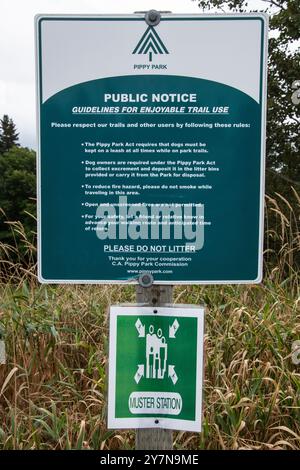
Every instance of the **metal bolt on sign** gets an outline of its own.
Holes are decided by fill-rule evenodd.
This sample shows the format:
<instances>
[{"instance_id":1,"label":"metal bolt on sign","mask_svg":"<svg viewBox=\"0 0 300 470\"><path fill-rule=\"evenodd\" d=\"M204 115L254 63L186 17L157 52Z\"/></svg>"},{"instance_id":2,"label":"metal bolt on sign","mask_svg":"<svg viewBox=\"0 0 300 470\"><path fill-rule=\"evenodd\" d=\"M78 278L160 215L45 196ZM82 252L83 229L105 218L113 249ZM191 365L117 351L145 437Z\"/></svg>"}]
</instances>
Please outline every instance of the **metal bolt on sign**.
<instances>
[{"instance_id":1,"label":"metal bolt on sign","mask_svg":"<svg viewBox=\"0 0 300 470\"><path fill-rule=\"evenodd\" d=\"M145 15L145 19L146 23L150 26L154 26L158 25L161 19L161 13L155 10L149 10Z\"/></svg>"}]
</instances>

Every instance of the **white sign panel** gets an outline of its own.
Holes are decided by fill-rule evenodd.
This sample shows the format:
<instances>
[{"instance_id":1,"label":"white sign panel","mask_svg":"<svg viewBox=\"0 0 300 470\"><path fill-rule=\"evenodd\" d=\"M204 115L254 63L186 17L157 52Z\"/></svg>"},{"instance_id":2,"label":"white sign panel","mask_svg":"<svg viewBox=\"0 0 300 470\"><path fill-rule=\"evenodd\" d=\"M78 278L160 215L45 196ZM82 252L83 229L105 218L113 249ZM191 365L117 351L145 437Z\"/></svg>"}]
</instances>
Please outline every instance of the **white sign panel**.
<instances>
[{"instance_id":1,"label":"white sign panel","mask_svg":"<svg viewBox=\"0 0 300 470\"><path fill-rule=\"evenodd\" d=\"M148 26L143 14L108 16L39 16L36 20L39 133L38 186L38 274L40 282L67 283L135 283L141 272L148 271L153 275L155 283L179 284L258 283L262 278L265 145L266 73L267 53L267 17L261 13L220 15L179 15L163 14L158 25Z\"/></svg>"}]
</instances>

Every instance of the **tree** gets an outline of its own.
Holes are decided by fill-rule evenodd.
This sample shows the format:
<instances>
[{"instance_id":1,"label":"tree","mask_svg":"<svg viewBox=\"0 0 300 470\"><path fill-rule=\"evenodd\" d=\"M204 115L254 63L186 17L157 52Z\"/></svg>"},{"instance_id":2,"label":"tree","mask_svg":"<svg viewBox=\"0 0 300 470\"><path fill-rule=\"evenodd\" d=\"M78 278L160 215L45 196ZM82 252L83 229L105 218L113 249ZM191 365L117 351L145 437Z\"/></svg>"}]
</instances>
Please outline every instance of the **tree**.
<instances>
[{"instance_id":1,"label":"tree","mask_svg":"<svg viewBox=\"0 0 300 470\"><path fill-rule=\"evenodd\" d=\"M26 234L32 239L32 233L36 231L36 225L33 217L36 213L36 163L35 152L26 148L13 147L8 151L0 156L0 209L4 212L5 216L8 221L20 221L24 226ZM0 241L11 244L13 244L12 234L2 215L0 221Z\"/></svg>"},{"instance_id":2,"label":"tree","mask_svg":"<svg viewBox=\"0 0 300 470\"><path fill-rule=\"evenodd\" d=\"M291 185L300 190L300 137L299 133L300 117L300 106L293 103L291 98L293 93L293 83L300 78L300 53L295 46L300 38L300 30L299 26L300 16L300 0L289 0L285 1L273 0L261 0L262 10L270 14L270 27L268 81L267 145L267 180L266 189L269 194L279 192L287 194ZM224 1L220 0L200 0L199 7L204 10L217 9L223 12L229 10L241 12L251 11L251 1L239 0Z\"/></svg>"},{"instance_id":3,"label":"tree","mask_svg":"<svg viewBox=\"0 0 300 470\"><path fill-rule=\"evenodd\" d=\"M2 119L0 119L0 153L3 153L10 150L13 146L18 146L18 135L19 135L16 130L16 127L13 121L8 115L4 115Z\"/></svg>"}]
</instances>

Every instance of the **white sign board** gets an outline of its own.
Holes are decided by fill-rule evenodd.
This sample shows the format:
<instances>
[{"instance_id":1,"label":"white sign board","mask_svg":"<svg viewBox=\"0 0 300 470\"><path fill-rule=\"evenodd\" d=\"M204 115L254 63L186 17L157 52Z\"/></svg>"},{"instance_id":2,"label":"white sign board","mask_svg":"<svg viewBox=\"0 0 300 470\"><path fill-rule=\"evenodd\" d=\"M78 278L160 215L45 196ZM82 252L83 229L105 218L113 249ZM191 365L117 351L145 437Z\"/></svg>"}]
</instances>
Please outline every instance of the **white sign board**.
<instances>
[{"instance_id":1,"label":"white sign board","mask_svg":"<svg viewBox=\"0 0 300 470\"><path fill-rule=\"evenodd\" d=\"M38 170L38 274L41 283L133 283L144 270L152 273L155 283L179 284L256 283L262 280L266 85L267 41L267 18L263 13L217 15L181 15L163 14L158 26L148 26L143 15L87 16L40 15L36 20L39 149Z\"/></svg>"}]
</instances>

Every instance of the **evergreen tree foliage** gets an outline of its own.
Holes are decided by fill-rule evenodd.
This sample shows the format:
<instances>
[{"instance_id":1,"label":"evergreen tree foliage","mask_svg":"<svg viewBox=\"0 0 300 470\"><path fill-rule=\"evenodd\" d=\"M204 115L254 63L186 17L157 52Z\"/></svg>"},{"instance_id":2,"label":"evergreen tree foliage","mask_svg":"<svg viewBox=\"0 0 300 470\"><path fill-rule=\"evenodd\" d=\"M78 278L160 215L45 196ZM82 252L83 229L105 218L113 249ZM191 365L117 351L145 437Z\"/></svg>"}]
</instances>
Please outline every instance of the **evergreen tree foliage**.
<instances>
[{"instance_id":1,"label":"evergreen tree foliage","mask_svg":"<svg viewBox=\"0 0 300 470\"><path fill-rule=\"evenodd\" d=\"M16 127L13 121L9 116L5 114L1 120L0 118L0 153L3 153L8 151L14 146L18 146L18 138L19 134L17 132Z\"/></svg>"},{"instance_id":2,"label":"evergreen tree foliage","mask_svg":"<svg viewBox=\"0 0 300 470\"><path fill-rule=\"evenodd\" d=\"M36 214L36 161L35 152L26 148L18 147L14 146L7 152L0 154L0 207L2 213L0 219L0 241L14 245L12 237L11 231L6 221L14 222L19 221L22 223L29 238L32 239L32 233L36 231L36 224L34 217Z\"/></svg>"}]
</instances>

